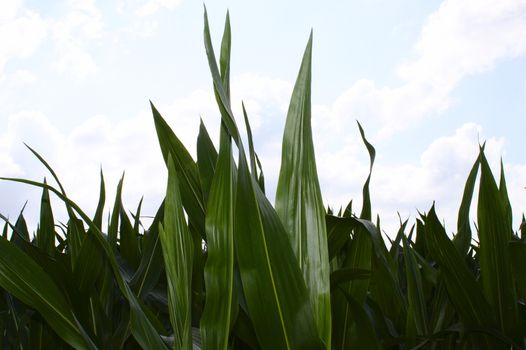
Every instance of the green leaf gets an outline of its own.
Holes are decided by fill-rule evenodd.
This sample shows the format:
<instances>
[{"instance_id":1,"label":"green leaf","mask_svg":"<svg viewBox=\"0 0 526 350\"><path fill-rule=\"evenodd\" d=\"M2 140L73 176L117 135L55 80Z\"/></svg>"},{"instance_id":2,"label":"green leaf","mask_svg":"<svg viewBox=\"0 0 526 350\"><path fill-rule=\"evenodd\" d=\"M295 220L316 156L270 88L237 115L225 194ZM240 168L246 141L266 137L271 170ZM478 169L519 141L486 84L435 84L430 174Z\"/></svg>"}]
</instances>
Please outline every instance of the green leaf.
<instances>
[{"instance_id":1,"label":"green leaf","mask_svg":"<svg viewBox=\"0 0 526 350\"><path fill-rule=\"evenodd\" d=\"M480 163L480 157L478 157L469 174L466 182L462 199L458 214L457 227L457 233L453 240L461 255L466 255L470 247L472 236L470 225L469 213L477 176Z\"/></svg>"},{"instance_id":2,"label":"green leaf","mask_svg":"<svg viewBox=\"0 0 526 350\"><path fill-rule=\"evenodd\" d=\"M250 316L252 318L259 342L265 348L287 349L320 348L321 344L317 332L305 284L283 226L277 214L250 173L241 140L219 72L212 47L207 16L205 8L205 28L204 32L205 46L223 123L239 148L239 163L236 203L236 216L234 236L235 246L243 288Z\"/></svg>"},{"instance_id":3,"label":"green leaf","mask_svg":"<svg viewBox=\"0 0 526 350\"><path fill-rule=\"evenodd\" d=\"M467 326L472 327L485 327L494 325L494 320L488 303L479 287L475 278L466 265L463 258L448 237L436 214L434 205L425 219L425 232L429 251L439 265L441 271L441 275L446 285L450 299Z\"/></svg>"},{"instance_id":4,"label":"green leaf","mask_svg":"<svg viewBox=\"0 0 526 350\"><path fill-rule=\"evenodd\" d=\"M247 163L240 161L236 205L235 238L237 256L245 295L250 315L253 320L258 339L263 348L299 349L306 348L318 348L327 346L320 342L305 283L282 224L277 214L249 173Z\"/></svg>"},{"instance_id":5,"label":"green leaf","mask_svg":"<svg viewBox=\"0 0 526 350\"><path fill-rule=\"evenodd\" d=\"M208 256L204 270L204 275L206 290L206 301L201 320L201 331L203 350L227 349L229 344L230 329L237 311L237 300L234 291L234 229L236 186L236 170L232 155L231 139L226 129L222 125L220 137L220 148L216 171L213 177L205 221L206 225L207 247ZM222 79L228 95L229 85L230 55L231 42L229 14L227 13L221 48L220 62Z\"/></svg>"},{"instance_id":6,"label":"green leaf","mask_svg":"<svg viewBox=\"0 0 526 350\"><path fill-rule=\"evenodd\" d=\"M368 279L371 275L371 271L362 269L346 268L341 268L331 273L330 278L331 289L334 290L340 283L347 282L351 280L362 279Z\"/></svg>"},{"instance_id":7,"label":"green leaf","mask_svg":"<svg viewBox=\"0 0 526 350\"><path fill-rule=\"evenodd\" d=\"M201 119L199 133L197 140L197 163L200 181L203 194L203 203L207 206L211 185L214 174L218 155L202 120Z\"/></svg>"},{"instance_id":8,"label":"green leaf","mask_svg":"<svg viewBox=\"0 0 526 350\"><path fill-rule=\"evenodd\" d=\"M166 165L168 161L168 155L171 154L173 158L174 166L178 174L181 185L181 196L185 210L200 233L204 236L205 228L205 205L203 201L203 195L200 182L199 172L196 164L189 153L152 103L150 102L156 129L160 146Z\"/></svg>"},{"instance_id":9,"label":"green leaf","mask_svg":"<svg viewBox=\"0 0 526 350\"><path fill-rule=\"evenodd\" d=\"M97 234L93 235L99 245L104 251L113 272L115 279L120 290L129 303L130 309L130 326L132 334L142 348L155 350L166 349L164 342L161 339L156 329L148 319L139 302L122 275L111 246L110 243L103 238L102 233L98 228L76 203L72 201L60 191L53 187L46 184L24 179L0 177L0 180L5 180L17 182L48 189L60 198L70 208L80 215L83 220L88 224L90 229Z\"/></svg>"},{"instance_id":10,"label":"green leaf","mask_svg":"<svg viewBox=\"0 0 526 350\"><path fill-rule=\"evenodd\" d=\"M13 228L13 232L10 240L15 244L19 246L23 245L23 242L29 242L29 234L27 226L27 224L23 215L23 209L22 209Z\"/></svg>"},{"instance_id":11,"label":"green leaf","mask_svg":"<svg viewBox=\"0 0 526 350\"><path fill-rule=\"evenodd\" d=\"M170 154L168 154L168 181L165 202L164 225L159 225L159 232L165 265L168 288L168 302L170 319L175 337L174 349L181 349L185 350L192 349L191 324L191 295L192 257L192 245L191 236L184 215L181 197L179 177Z\"/></svg>"},{"instance_id":12,"label":"green leaf","mask_svg":"<svg viewBox=\"0 0 526 350\"><path fill-rule=\"evenodd\" d=\"M49 255L53 257L55 250L55 233L54 220L50 201L49 192L47 189L44 189L42 194L40 210L40 222L39 226L37 230L37 244L40 249ZM44 178L44 184L46 181Z\"/></svg>"},{"instance_id":13,"label":"green leaf","mask_svg":"<svg viewBox=\"0 0 526 350\"><path fill-rule=\"evenodd\" d=\"M206 219L207 245L208 255L204 271L205 284L207 293L205 306L201 320L201 330L203 349L227 349L231 323L233 319L232 310L235 298L233 277L234 271L234 244L233 240L235 209L236 170L232 155L232 151L230 138L224 130L221 136L221 143L218 163L211 189Z\"/></svg>"},{"instance_id":14,"label":"green leaf","mask_svg":"<svg viewBox=\"0 0 526 350\"><path fill-rule=\"evenodd\" d=\"M354 235L347 252L343 265L346 268L350 268L371 270L372 258L372 241L370 235L365 228L360 225L354 231ZM334 342L337 349L346 349L353 335L350 327L351 307L341 295L337 295L335 298L336 305L333 309L333 324L337 325L334 331ZM359 130L363 141L368 151L370 159L370 170L366 181L363 187L363 203L360 218L366 220L371 220L371 204L369 187L375 156L375 149L367 140L359 122L358 124ZM359 303L364 303L369 287L369 279L352 281L342 288Z\"/></svg>"},{"instance_id":15,"label":"green leaf","mask_svg":"<svg viewBox=\"0 0 526 350\"><path fill-rule=\"evenodd\" d=\"M250 167L252 175L257 179L256 157L256 152L255 154L253 139L252 132L248 117L244 103L242 101L242 108L247 135L249 146L249 151Z\"/></svg>"},{"instance_id":16,"label":"green leaf","mask_svg":"<svg viewBox=\"0 0 526 350\"><path fill-rule=\"evenodd\" d=\"M343 289L339 290L344 294L350 309L351 309L351 321L356 327L356 332L359 336L352 339L348 349L382 349L371 320L361 303L356 300L348 293Z\"/></svg>"},{"instance_id":17,"label":"green leaf","mask_svg":"<svg viewBox=\"0 0 526 350\"><path fill-rule=\"evenodd\" d=\"M510 258L512 262L512 269L517 285L518 291L522 299L526 299L526 271L523 266L526 266L526 242L518 241L514 241L509 243Z\"/></svg>"},{"instance_id":18,"label":"green leaf","mask_svg":"<svg viewBox=\"0 0 526 350\"><path fill-rule=\"evenodd\" d=\"M292 95L287 116L283 138L281 166L276 195L276 210L284 225L289 237L295 256L302 271L313 310L317 328L321 337L327 348L331 346L330 272L324 207L317 173L311 125L311 81L312 31L305 51L300 69Z\"/></svg>"},{"instance_id":19,"label":"green leaf","mask_svg":"<svg viewBox=\"0 0 526 350\"><path fill-rule=\"evenodd\" d=\"M410 334L412 329L416 330L416 335L421 336L429 334L429 326L427 322L426 299L424 295L424 291L421 274L413 249L410 245L406 236L402 234L403 249L407 284L407 297L408 305L407 322L408 326L407 331Z\"/></svg>"},{"instance_id":20,"label":"green leaf","mask_svg":"<svg viewBox=\"0 0 526 350\"><path fill-rule=\"evenodd\" d=\"M122 204L121 195L122 197L122 189L124 177L124 174L123 174L118 184L114 203L108 229L108 241L113 250L117 252L117 242L119 227L119 220Z\"/></svg>"},{"instance_id":21,"label":"green leaf","mask_svg":"<svg viewBox=\"0 0 526 350\"><path fill-rule=\"evenodd\" d=\"M5 289L26 304L36 309L54 330L69 344L78 349L96 349L95 345L75 318L65 297L57 286L45 271L36 263L12 243L2 238L0 244L0 286Z\"/></svg>"},{"instance_id":22,"label":"green leaf","mask_svg":"<svg viewBox=\"0 0 526 350\"><path fill-rule=\"evenodd\" d=\"M104 177L101 168L100 175L100 184L99 199L96 210L93 220L94 224L100 229L102 229L102 224L103 214L105 202L105 188Z\"/></svg>"},{"instance_id":23,"label":"green leaf","mask_svg":"<svg viewBox=\"0 0 526 350\"><path fill-rule=\"evenodd\" d=\"M332 260L337 254L340 250L350 239L351 232L355 229L357 225L356 222L347 218L330 215L325 216L327 231L327 239L328 245L329 259Z\"/></svg>"},{"instance_id":24,"label":"green leaf","mask_svg":"<svg viewBox=\"0 0 526 350\"><path fill-rule=\"evenodd\" d=\"M122 256L126 261L133 269L137 268L140 262L140 254L138 242L138 233L134 229L128 216L121 202L119 206L120 208L120 228L119 232L120 236L120 252Z\"/></svg>"},{"instance_id":25,"label":"green leaf","mask_svg":"<svg viewBox=\"0 0 526 350\"><path fill-rule=\"evenodd\" d=\"M144 242L140 264L130 283L137 296L141 299L155 287L162 272L163 264L162 250L159 235L159 223L162 222L164 215L164 201L159 208L155 217L149 228L145 233L143 237Z\"/></svg>"},{"instance_id":26,"label":"green leaf","mask_svg":"<svg viewBox=\"0 0 526 350\"><path fill-rule=\"evenodd\" d=\"M501 186L502 192L500 192L494 179L484 153L481 150L481 173L478 208L479 248L479 254L481 277L484 294L497 318L500 330L507 336L512 336L515 332L518 319L515 288L515 284L512 274L510 257L508 251L508 245L512 237L512 226L511 217L504 181Z\"/></svg>"}]
</instances>

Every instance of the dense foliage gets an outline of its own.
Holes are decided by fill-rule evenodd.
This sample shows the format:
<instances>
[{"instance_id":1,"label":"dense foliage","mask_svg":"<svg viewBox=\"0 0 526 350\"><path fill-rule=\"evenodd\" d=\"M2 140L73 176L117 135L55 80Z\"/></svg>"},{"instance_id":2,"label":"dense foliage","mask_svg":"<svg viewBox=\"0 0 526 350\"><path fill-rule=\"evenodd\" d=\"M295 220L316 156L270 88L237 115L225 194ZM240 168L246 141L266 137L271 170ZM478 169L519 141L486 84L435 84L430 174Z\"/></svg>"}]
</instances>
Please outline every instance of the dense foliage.
<instances>
[{"instance_id":1,"label":"dense foliage","mask_svg":"<svg viewBox=\"0 0 526 350\"><path fill-rule=\"evenodd\" d=\"M121 201L123 182L118 183L117 193L107 225L103 225L105 187L102 175L98 206L92 218L68 198L54 171L36 151L30 149L48 170L58 186L22 179L9 179L43 188L40 219L35 235L30 235L22 213L14 224L6 220L0 244L0 343L3 349L167 349L407 349L526 349L526 226L513 233L512 214L503 173L497 185L486 160L483 145L468 177L458 215L458 229L450 240L433 207L412 225L403 221L394 241L385 244L378 218L373 222L369 191L370 173L363 187L363 204L358 216L351 204L337 213L324 208L317 175L311 127L311 37L307 45L289 107L283 139L282 160L274 207L265 196L263 171L253 145L247 114L243 108L249 148L245 148L231 108L229 83L230 61L230 24L227 16L218 65L213 51L206 12L204 38L215 94L222 118L219 147L216 151L203 123L200 127L195 161L152 103L153 118L168 172L166 195L149 229L141 228L141 205L130 218ZM62 199L70 220L64 225L55 223L49 197L51 193ZM469 212L479 174L476 236L472 234ZM360 133L370 157L371 172L376 152L359 124Z\"/></svg>"}]
</instances>

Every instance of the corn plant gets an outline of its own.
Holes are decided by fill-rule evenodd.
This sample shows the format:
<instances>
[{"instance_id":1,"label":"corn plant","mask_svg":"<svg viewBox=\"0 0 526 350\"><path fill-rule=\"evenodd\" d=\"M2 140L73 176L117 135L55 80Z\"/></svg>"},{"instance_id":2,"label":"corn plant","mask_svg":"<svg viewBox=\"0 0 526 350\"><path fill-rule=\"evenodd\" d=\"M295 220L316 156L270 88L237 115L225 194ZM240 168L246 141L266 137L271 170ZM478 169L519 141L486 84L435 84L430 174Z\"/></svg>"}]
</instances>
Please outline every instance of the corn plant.
<instances>
[{"instance_id":1,"label":"corn plant","mask_svg":"<svg viewBox=\"0 0 526 350\"><path fill-rule=\"evenodd\" d=\"M404 221L394 239L386 245L378 217L373 221L369 186L376 152L358 123L358 130L370 157L370 172L363 187L362 208L357 216L351 203L337 212L323 205L317 173L311 126L311 68L312 32L307 44L287 113L275 205L266 198L263 169L254 148L247 110L242 108L249 147L242 142L241 131L232 112L229 83L231 35L228 13L218 61L213 48L205 9L204 42L221 120L218 151L202 122L197 140L197 160L193 158L152 103L153 119L168 174L166 195L148 229L141 228L141 204L130 218L122 202L123 180L119 182L107 225L102 225L105 205L105 181L101 172L99 201L94 216L90 216L71 200L50 165L34 149L28 148L48 170L56 185L24 179L2 178L42 188L40 219L35 233L30 235L22 212L14 224L6 218L0 242L0 345L5 349L322 349L526 349L526 220L515 233L503 170L497 185L484 154L484 145L469 174L459 211L456 234L449 238L433 207L412 225ZM51 193L66 205L68 220L66 224L56 224L50 202ZM476 232L472 232L469 214L479 172Z\"/></svg>"}]
</instances>

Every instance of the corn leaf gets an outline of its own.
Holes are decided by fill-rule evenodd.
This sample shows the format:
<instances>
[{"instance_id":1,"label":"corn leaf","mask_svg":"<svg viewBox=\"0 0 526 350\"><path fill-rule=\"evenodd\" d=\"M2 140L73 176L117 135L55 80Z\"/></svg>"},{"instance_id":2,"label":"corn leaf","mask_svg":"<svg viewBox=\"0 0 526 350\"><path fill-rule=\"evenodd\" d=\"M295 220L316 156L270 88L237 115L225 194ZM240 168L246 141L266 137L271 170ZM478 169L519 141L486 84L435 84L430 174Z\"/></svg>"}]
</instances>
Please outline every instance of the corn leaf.
<instances>
[{"instance_id":1,"label":"corn leaf","mask_svg":"<svg viewBox=\"0 0 526 350\"><path fill-rule=\"evenodd\" d=\"M203 194L203 203L207 206L211 185L214 174L218 155L212 142L205 126L201 119L197 143L197 163L200 181Z\"/></svg>"},{"instance_id":2,"label":"corn leaf","mask_svg":"<svg viewBox=\"0 0 526 350\"><path fill-rule=\"evenodd\" d=\"M36 263L17 247L1 237L0 244L0 286L26 304L36 309L45 318L48 323L67 343L76 348L81 349L96 349L95 345L75 318L65 297L57 286L45 271Z\"/></svg>"},{"instance_id":3,"label":"corn leaf","mask_svg":"<svg viewBox=\"0 0 526 350\"><path fill-rule=\"evenodd\" d=\"M371 270L372 258L373 250L371 237L366 228L360 225L355 228L353 238L348 247L342 267L349 268ZM337 294L334 299L337 304L333 309L333 324L337 325L334 331L334 344L337 349L345 349L349 346L351 338L357 334L351 328L351 306L342 294ZM366 220L371 220L371 204L369 187L375 156L375 149L368 141L360 124L358 123L359 130L363 141L369 153L370 159L370 169L369 174L363 187L363 203L360 218ZM359 303L364 303L369 287L369 279L351 281L343 288L353 299Z\"/></svg>"},{"instance_id":4,"label":"corn leaf","mask_svg":"<svg viewBox=\"0 0 526 350\"><path fill-rule=\"evenodd\" d=\"M508 253L508 245L512 237L512 224L504 181L500 187L504 191L500 193L484 154L481 150L481 175L477 216L478 221L480 248L479 252L481 276L484 294L491 306L494 313L497 317L500 329L505 335L510 336L514 334L518 319L516 301L515 284L512 274L510 257Z\"/></svg>"},{"instance_id":5,"label":"corn leaf","mask_svg":"<svg viewBox=\"0 0 526 350\"><path fill-rule=\"evenodd\" d=\"M181 196L185 210L188 215L202 236L204 236L205 229L204 225L205 213L205 205L203 201L203 195L200 182L199 172L196 164L189 153L152 103L150 102L156 129L160 146L166 165L168 161L168 154L172 155L175 168L178 174L181 185Z\"/></svg>"},{"instance_id":6,"label":"corn leaf","mask_svg":"<svg viewBox=\"0 0 526 350\"><path fill-rule=\"evenodd\" d=\"M143 237L143 242L144 242L140 264L130 283L137 296L141 299L155 287L158 281L162 271L163 263L162 250L159 235L159 223L162 222L164 215L164 201L159 208L155 217L149 228L145 233Z\"/></svg>"},{"instance_id":7,"label":"corn leaf","mask_svg":"<svg viewBox=\"0 0 526 350\"><path fill-rule=\"evenodd\" d=\"M439 265L442 277L446 285L449 296L456 309L468 326L479 327L486 327L494 324L489 305L478 285L473 275L468 269L464 262L463 258L448 237L436 214L434 205L425 219L425 233L427 240L428 248L431 254Z\"/></svg>"},{"instance_id":8,"label":"corn leaf","mask_svg":"<svg viewBox=\"0 0 526 350\"><path fill-rule=\"evenodd\" d=\"M404 233L402 235L403 249L407 286L407 297L408 303L407 322L408 326L407 330L408 334L411 334L411 330L415 330L414 336L415 335L421 336L429 334L429 328L427 321L426 299L423 293L424 292L421 273L412 247L411 247Z\"/></svg>"},{"instance_id":9,"label":"corn leaf","mask_svg":"<svg viewBox=\"0 0 526 350\"><path fill-rule=\"evenodd\" d=\"M510 258L511 258L514 277L517 283L517 289L521 298L526 299L526 271L523 266L526 266L526 242L520 241L514 241L509 243Z\"/></svg>"},{"instance_id":10,"label":"corn leaf","mask_svg":"<svg viewBox=\"0 0 526 350\"><path fill-rule=\"evenodd\" d=\"M356 326L356 333L360 335L351 339L348 349L375 349L380 350L382 348L378 339L371 319L360 302L356 301L353 297L342 288L339 292L343 293L348 303L351 310L351 322Z\"/></svg>"},{"instance_id":11,"label":"corn leaf","mask_svg":"<svg viewBox=\"0 0 526 350\"><path fill-rule=\"evenodd\" d=\"M232 155L231 137L223 126L221 128L219 156L215 173L213 177L205 222L206 226L207 246L208 255L204 271L206 290L206 301L201 320L201 331L203 350L228 349L230 329L237 306L236 294L234 292L234 231L236 176L236 169ZM231 35L229 16L227 12L221 48L220 62L223 85L227 90L228 96L229 82Z\"/></svg>"},{"instance_id":12,"label":"corn leaf","mask_svg":"<svg viewBox=\"0 0 526 350\"><path fill-rule=\"evenodd\" d=\"M216 96L224 124L239 149L239 164L236 203L236 215L234 237L236 253L246 301L261 346L265 348L287 349L318 348L322 346L318 335L305 284L283 226L277 214L250 173L241 139L231 109L229 99L225 91L212 47L207 15L205 7L205 28L204 32L205 46L212 75Z\"/></svg>"},{"instance_id":13,"label":"corn leaf","mask_svg":"<svg viewBox=\"0 0 526 350\"><path fill-rule=\"evenodd\" d=\"M330 273L325 218L325 212L317 173L311 125L311 77L312 37L311 33L292 95L287 116L283 140L281 166L276 195L276 211L280 217L286 229L297 260L303 273L318 330L328 349L331 343L330 290L329 277Z\"/></svg>"},{"instance_id":14,"label":"corn leaf","mask_svg":"<svg viewBox=\"0 0 526 350\"><path fill-rule=\"evenodd\" d=\"M80 216L96 234L93 236L103 250L107 258L113 272L115 279L120 290L129 303L130 309L130 323L125 325L124 333L129 326L135 339L142 348L156 350L167 349L155 328L147 317L140 304L138 299L132 291L128 284L124 279L117 262L110 243L103 238L102 233L98 228L76 203L71 200L60 191L53 187L46 184L24 179L0 177L0 180L5 180L22 183L47 189L52 192L64 202L70 208L80 215Z\"/></svg>"},{"instance_id":15,"label":"corn leaf","mask_svg":"<svg viewBox=\"0 0 526 350\"><path fill-rule=\"evenodd\" d=\"M467 255L470 245L472 236L470 224L469 213L477 176L480 163L480 156L473 165L466 182L462 199L458 214L457 227L457 233L453 240L454 244L462 255Z\"/></svg>"},{"instance_id":16,"label":"corn leaf","mask_svg":"<svg viewBox=\"0 0 526 350\"><path fill-rule=\"evenodd\" d=\"M172 159L171 155L168 155L168 182L165 202L164 225L159 225L159 230L168 286L168 302L170 318L175 338L174 349L188 350L192 348L191 325L191 298L192 254L192 240L184 216L180 190L179 177Z\"/></svg>"},{"instance_id":17,"label":"corn leaf","mask_svg":"<svg viewBox=\"0 0 526 350\"><path fill-rule=\"evenodd\" d=\"M40 221L39 226L37 230L37 244L40 249L51 256L53 256L55 251L55 231L53 214L50 201L49 192L48 190L44 189L42 194L40 210Z\"/></svg>"},{"instance_id":18,"label":"corn leaf","mask_svg":"<svg viewBox=\"0 0 526 350\"><path fill-rule=\"evenodd\" d=\"M232 319L232 309L235 298L233 278L234 270L234 248L233 235L234 231L236 175L236 170L233 161L230 137L223 130L218 163L211 189L206 220L207 244L208 255L204 272L205 282L207 294L205 306L201 320L201 332L203 344L203 349L228 349L229 332Z\"/></svg>"}]
</instances>

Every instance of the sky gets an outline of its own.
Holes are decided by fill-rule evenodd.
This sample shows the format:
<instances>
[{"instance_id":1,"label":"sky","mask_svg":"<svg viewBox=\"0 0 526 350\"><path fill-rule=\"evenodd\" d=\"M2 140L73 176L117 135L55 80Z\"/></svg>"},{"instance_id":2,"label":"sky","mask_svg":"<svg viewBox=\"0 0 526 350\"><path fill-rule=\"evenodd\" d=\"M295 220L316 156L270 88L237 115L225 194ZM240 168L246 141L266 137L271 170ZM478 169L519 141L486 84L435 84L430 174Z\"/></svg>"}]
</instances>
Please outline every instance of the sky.
<instances>
[{"instance_id":1,"label":"sky","mask_svg":"<svg viewBox=\"0 0 526 350\"><path fill-rule=\"evenodd\" d=\"M324 202L336 209L352 200L357 213L361 205L361 190L368 173L368 156L355 122L359 120L377 153L371 183L373 216L379 214L386 234L394 236L400 218L412 221L434 203L449 233L456 231L456 217L468 172L477 157L479 144L486 141L486 154L497 178L502 158L514 215L513 229L518 229L526 204L526 126L526 0L427 0L277 1L273 0L235 1L217 0L206 2L216 51L220 43L226 11L230 11L232 34L232 101L237 119L241 117L241 100L246 105L266 179L268 197L273 201L280 163L282 134L291 93L311 28L314 33L312 95L312 121L318 171ZM51 180L43 167L25 147L24 142L35 149L56 169L69 197L92 215L97 204L100 168L104 173L107 191L106 210L111 207L117 183L125 171L123 199L126 208L133 212L144 195L143 215L154 215L166 188L166 174L149 107L150 99L193 155L201 117L217 145L220 116L215 102L203 42L203 2L188 0L64 0L60 1L4 0L0 4L0 176ZM24 185L0 181L0 212L14 221L27 200L24 215L33 229L38 219L41 190ZM59 200L52 199L57 218L65 220Z\"/></svg>"}]
</instances>

